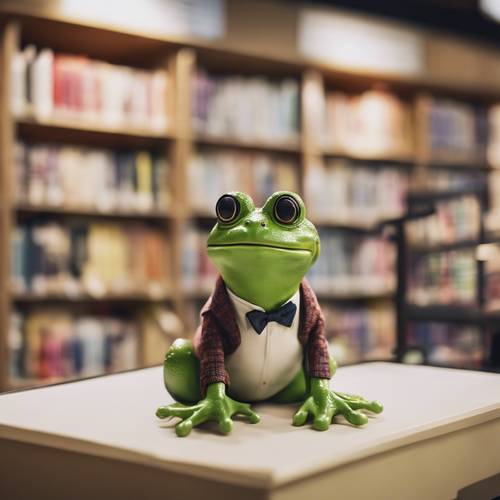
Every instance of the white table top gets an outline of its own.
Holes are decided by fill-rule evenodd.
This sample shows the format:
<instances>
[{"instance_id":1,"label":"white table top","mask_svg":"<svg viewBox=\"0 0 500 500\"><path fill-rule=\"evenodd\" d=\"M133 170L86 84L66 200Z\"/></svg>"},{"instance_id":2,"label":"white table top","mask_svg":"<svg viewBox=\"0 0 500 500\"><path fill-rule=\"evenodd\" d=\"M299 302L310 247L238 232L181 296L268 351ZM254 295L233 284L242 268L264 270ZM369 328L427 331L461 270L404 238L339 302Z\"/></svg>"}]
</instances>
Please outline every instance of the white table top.
<instances>
[{"instance_id":1,"label":"white table top","mask_svg":"<svg viewBox=\"0 0 500 500\"><path fill-rule=\"evenodd\" d=\"M315 432L307 426L296 428L290 424L295 406L255 405L262 421L254 426L238 420L230 436L219 435L215 423L195 430L187 438L178 438L173 429L174 422L166 423L157 419L154 414L157 406L173 401L163 387L161 367L157 367L78 382L8 394L0 395L0 437L140 463L243 485L272 487L388 450L500 417L500 375L467 371L385 363L369 363L360 365L340 368L330 385L343 392L359 393L368 398L380 400L385 406L384 413L373 417L365 428L355 428L343 422L333 426L326 432Z\"/></svg>"}]
</instances>

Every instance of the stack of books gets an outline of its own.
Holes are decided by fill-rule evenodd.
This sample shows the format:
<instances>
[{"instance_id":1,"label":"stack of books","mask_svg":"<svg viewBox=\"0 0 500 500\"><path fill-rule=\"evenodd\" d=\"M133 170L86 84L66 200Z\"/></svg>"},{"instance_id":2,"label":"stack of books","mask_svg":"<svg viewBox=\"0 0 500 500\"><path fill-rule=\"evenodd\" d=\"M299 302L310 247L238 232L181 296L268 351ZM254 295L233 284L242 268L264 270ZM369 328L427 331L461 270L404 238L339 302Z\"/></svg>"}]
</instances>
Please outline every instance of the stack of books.
<instances>
[{"instance_id":1,"label":"stack of books","mask_svg":"<svg viewBox=\"0 0 500 500\"><path fill-rule=\"evenodd\" d=\"M293 79L271 80L263 77L221 76L211 75L200 69L194 77L192 85L192 110L193 128L197 133L211 136L269 143L284 143L297 141L299 136L299 82Z\"/></svg>"},{"instance_id":2,"label":"stack of books","mask_svg":"<svg viewBox=\"0 0 500 500\"><path fill-rule=\"evenodd\" d=\"M342 296L351 294L362 296L368 295L386 294L394 290L395 282L394 266L395 262L395 248L389 241L383 238L327 229L321 229L319 233L321 242L321 253L318 260L308 273L309 280L316 292Z\"/></svg>"},{"instance_id":3,"label":"stack of books","mask_svg":"<svg viewBox=\"0 0 500 500\"><path fill-rule=\"evenodd\" d=\"M383 219L395 218L402 215L406 207L406 198L408 187L408 173L403 170L387 166L369 167L337 160L327 163L326 166L315 165L308 169L305 181L308 204L308 212L314 220L349 223L359 221L366 223L374 223Z\"/></svg>"},{"instance_id":4,"label":"stack of books","mask_svg":"<svg viewBox=\"0 0 500 500\"><path fill-rule=\"evenodd\" d=\"M422 110L427 132L426 141L430 160L435 162L471 164L471 166L484 164L485 159L488 131L486 114L484 109L468 104L446 99L427 98L423 101Z\"/></svg>"},{"instance_id":5,"label":"stack of books","mask_svg":"<svg viewBox=\"0 0 500 500\"><path fill-rule=\"evenodd\" d=\"M477 297L477 271L475 249L470 250L460 250L428 254L412 257L409 267L409 275L408 298L409 302L421 306L441 304L442 305L456 304L465 305L474 305Z\"/></svg>"},{"instance_id":6,"label":"stack of books","mask_svg":"<svg viewBox=\"0 0 500 500\"><path fill-rule=\"evenodd\" d=\"M461 368L481 368L485 353L482 332L479 327L471 325L459 325L451 323L435 322L418 322L410 324L407 340L409 346L418 346L422 351L430 364L456 367Z\"/></svg>"},{"instance_id":7,"label":"stack of books","mask_svg":"<svg viewBox=\"0 0 500 500\"><path fill-rule=\"evenodd\" d=\"M215 203L222 194L232 191L241 191L251 196L256 206L261 206L272 193L279 190L298 191L298 182L299 166L297 162L285 157L255 153L251 153L219 151L220 152L201 152L193 156L189 164L189 198L192 211L199 214L214 214Z\"/></svg>"},{"instance_id":8,"label":"stack of books","mask_svg":"<svg viewBox=\"0 0 500 500\"><path fill-rule=\"evenodd\" d=\"M12 283L13 291L19 293L30 293L43 296L53 294L74 297L87 294L96 297L111 295L143 294L160 297L168 293L169 269L169 247L162 231L142 224L132 224L125 227L115 224L94 223L65 225L56 223L30 224L20 225L13 231L12 244Z\"/></svg>"},{"instance_id":9,"label":"stack of books","mask_svg":"<svg viewBox=\"0 0 500 500\"><path fill-rule=\"evenodd\" d=\"M12 57L12 89L11 108L16 117L32 116L41 121L55 119L78 121L112 128L149 130L153 132L164 132L168 124L167 107L167 95L168 77L166 71L162 70L149 71L114 65L80 56L54 53L51 49L38 50L30 44Z\"/></svg>"},{"instance_id":10,"label":"stack of books","mask_svg":"<svg viewBox=\"0 0 500 500\"><path fill-rule=\"evenodd\" d=\"M22 379L55 381L68 378L85 377L135 368L138 364L138 325L133 321L111 316L73 316L62 309L31 312L27 314L14 313L11 318L11 326L9 335L10 357L10 373L12 378L16 380Z\"/></svg>"},{"instance_id":11,"label":"stack of books","mask_svg":"<svg viewBox=\"0 0 500 500\"><path fill-rule=\"evenodd\" d=\"M362 306L353 304L347 305L332 304L331 302L321 303L322 310L325 316L326 329L330 342L330 351L339 364L350 364L365 360L388 360L393 358L396 341L395 330L395 311L391 303L386 301L377 301Z\"/></svg>"},{"instance_id":12,"label":"stack of books","mask_svg":"<svg viewBox=\"0 0 500 500\"><path fill-rule=\"evenodd\" d=\"M407 238L410 245L423 246L428 246L444 244L450 244L470 240L478 240L481 220L481 213L480 202L476 196L461 196L461 197L449 200L438 202L435 205L435 214L430 216L410 221L406 225Z\"/></svg>"},{"instance_id":13,"label":"stack of books","mask_svg":"<svg viewBox=\"0 0 500 500\"><path fill-rule=\"evenodd\" d=\"M389 157L402 158L410 156L413 150L411 110L409 106L393 95L387 92L371 90L356 96L352 96L336 91L326 95L324 147L329 151L364 157Z\"/></svg>"},{"instance_id":14,"label":"stack of books","mask_svg":"<svg viewBox=\"0 0 500 500\"><path fill-rule=\"evenodd\" d=\"M27 204L32 206L89 209L105 212L119 211L134 212L146 212L156 210L166 210L171 204L171 194L169 189L171 172L168 164L164 158L146 151L116 151L86 147L45 144L30 145L22 143L16 143L14 157L15 199L20 205Z\"/></svg>"}]
</instances>

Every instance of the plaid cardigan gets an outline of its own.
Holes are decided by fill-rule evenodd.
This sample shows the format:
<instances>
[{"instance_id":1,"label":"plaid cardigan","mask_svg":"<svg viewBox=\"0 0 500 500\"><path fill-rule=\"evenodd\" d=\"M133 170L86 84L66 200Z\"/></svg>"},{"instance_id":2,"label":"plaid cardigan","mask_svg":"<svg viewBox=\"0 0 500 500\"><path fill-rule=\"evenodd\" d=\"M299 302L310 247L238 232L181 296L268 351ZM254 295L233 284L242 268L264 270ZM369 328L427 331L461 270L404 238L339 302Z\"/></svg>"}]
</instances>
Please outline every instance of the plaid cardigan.
<instances>
[{"instance_id":1,"label":"plaid cardigan","mask_svg":"<svg viewBox=\"0 0 500 500\"><path fill-rule=\"evenodd\" d=\"M236 321L234 307L228 295L223 279L219 276L212 294L200 312L201 321L194 338L195 352L200 361L200 385L202 396L204 396L208 385L217 382L223 382L227 385L231 384L225 366L225 356L234 353L239 346L241 341L240 333ZM330 379L328 344L324 332L324 318L315 295L305 279L300 284L301 301L298 337L307 355L307 370L310 377Z\"/></svg>"}]
</instances>

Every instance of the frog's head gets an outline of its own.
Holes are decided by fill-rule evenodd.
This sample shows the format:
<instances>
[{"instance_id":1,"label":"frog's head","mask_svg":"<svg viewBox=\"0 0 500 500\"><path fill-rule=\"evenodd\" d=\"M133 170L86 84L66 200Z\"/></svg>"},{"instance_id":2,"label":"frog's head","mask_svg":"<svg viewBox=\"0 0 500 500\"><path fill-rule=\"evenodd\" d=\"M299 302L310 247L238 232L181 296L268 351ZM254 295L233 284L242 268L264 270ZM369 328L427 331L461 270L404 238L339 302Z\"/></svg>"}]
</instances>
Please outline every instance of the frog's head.
<instances>
[{"instance_id":1,"label":"frog's head","mask_svg":"<svg viewBox=\"0 0 500 500\"><path fill-rule=\"evenodd\" d=\"M262 208L256 208L251 198L246 194L239 192L230 192L220 197L216 204L217 221L208 238L207 246L209 255L229 288L240 297L267 310L273 309L285 302L296 292L304 275L319 256L320 248L319 236L313 224L306 219L306 210L302 200L296 193L281 191L270 196Z\"/></svg>"}]
</instances>

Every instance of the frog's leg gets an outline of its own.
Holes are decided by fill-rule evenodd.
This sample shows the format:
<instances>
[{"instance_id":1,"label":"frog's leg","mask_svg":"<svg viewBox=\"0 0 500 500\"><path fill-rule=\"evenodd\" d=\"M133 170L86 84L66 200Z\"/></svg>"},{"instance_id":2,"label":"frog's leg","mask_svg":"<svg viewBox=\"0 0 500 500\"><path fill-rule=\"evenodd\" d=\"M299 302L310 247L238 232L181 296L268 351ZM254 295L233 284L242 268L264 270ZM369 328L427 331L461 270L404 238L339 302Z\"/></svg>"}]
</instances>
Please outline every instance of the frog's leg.
<instances>
[{"instance_id":1,"label":"frog's leg","mask_svg":"<svg viewBox=\"0 0 500 500\"><path fill-rule=\"evenodd\" d=\"M201 394L199 380L199 361L195 354L193 344L191 340L183 339L177 339L171 346L166 354L163 366L164 383L167 390L172 397L178 402L186 404L196 404L201 398Z\"/></svg>"},{"instance_id":2,"label":"frog's leg","mask_svg":"<svg viewBox=\"0 0 500 500\"><path fill-rule=\"evenodd\" d=\"M159 407L156 411L156 416L161 419L169 417L179 417L182 421L175 426L176 434L181 437L188 435L193 427L210 420L218 421L221 432L226 434L231 431L233 425L232 417L237 414L246 416L250 423L258 423L261 418L251 409L249 404L238 402L226 396L224 382L208 384L206 397L201 399L199 379L200 368L198 359L195 354L192 342L184 339L178 339L172 345L166 355L164 363L164 381L166 389L177 402L166 406Z\"/></svg>"},{"instance_id":3,"label":"frog's leg","mask_svg":"<svg viewBox=\"0 0 500 500\"><path fill-rule=\"evenodd\" d=\"M288 385L278 393L271 398L270 401L282 404L301 402L307 398L310 392L309 381L310 380L306 373L304 365ZM330 356L329 362L331 375L333 376L337 368L337 364L334 358Z\"/></svg>"}]
</instances>

